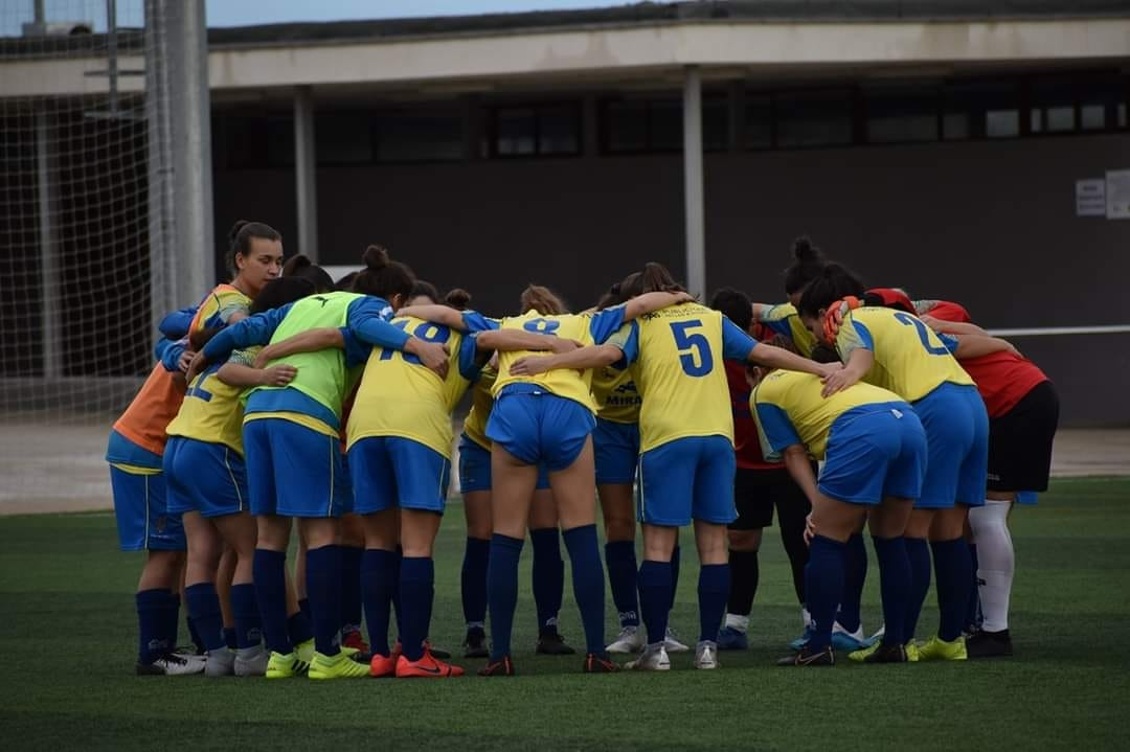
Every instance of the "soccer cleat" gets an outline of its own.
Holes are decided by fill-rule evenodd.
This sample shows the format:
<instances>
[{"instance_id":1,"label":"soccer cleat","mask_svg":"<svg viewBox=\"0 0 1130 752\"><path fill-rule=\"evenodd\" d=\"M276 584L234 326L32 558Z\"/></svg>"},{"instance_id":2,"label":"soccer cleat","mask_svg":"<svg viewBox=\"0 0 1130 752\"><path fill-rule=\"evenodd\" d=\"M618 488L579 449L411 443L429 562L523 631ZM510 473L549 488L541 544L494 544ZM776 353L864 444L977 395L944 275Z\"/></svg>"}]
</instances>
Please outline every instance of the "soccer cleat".
<instances>
[{"instance_id":1,"label":"soccer cleat","mask_svg":"<svg viewBox=\"0 0 1130 752\"><path fill-rule=\"evenodd\" d=\"M340 644L343 650L349 648L357 652L355 654L369 654L369 646L364 640L360 631L356 630L350 630L343 633Z\"/></svg>"},{"instance_id":2,"label":"soccer cleat","mask_svg":"<svg viewBox=\"0 0 1130 752\"><path fill-rule=\"evenodd\" d=\"M370 659L369 666L369 676L376 678L386 678L396 676L396 668L400 655L393 652L390 656L385 656L378 654L373 654Z\"/></svg>"},{"instance_id":3,"label":"soccer cleat","mask_svg":"<svg viewBox=\"0 0 1130 752\"><path fill-rule=\"evenodd\" d=\"M297 657L304 663L308 665L312 663L315 653L315 642L313 638L294 646Z\"/></svg>"},{"instance_id":4,"label":"soccer cleat","mask_svg":"<svg viewBox=\"0 0 1130 752\"><path fill-rule=\"evenodd\" d=\"M792 641L789 645L790 649L796 652L801 652L808 643L812 636L813 632L811 625L806 627L802 635L798 638Z\"/></svg>"},{"instance_id":5,"label":"soccer cleat","mask_svg":"<svg viewBox=\"0 0 1130 752\"><path fill-rule=\"evenodd\" d=\"M700 641L696 647L694 665L695 669L710 670L716 669L720 667L717 657L718 645L713 641Z\"/></svg>"},{"instance_id":6,"label":"soccer cleat","mask_svg":"<svg viewBox=\"0 0 1130 752\"><path fill-rule=\"evenodd\" d=\"M423 655L418 661L410 661L406 656L402 655L398 658L395 670L395 678L442 678L463 676L464 672L463 668L438 660L426 649Z\"/></svg>"},{"instance_id":7,"label":"soccer cleat","mask_svg":"<svg viewBox=\"0 0 1130 752\"><path fill-rule=\"evenodd\" d=\"M806 644L797 654L784 657L777 661L775 665L782 666L796 666L800 667L811 666L835 666L835 657L833 649L830 645L820 652L811 652Z\"/></svg>"},{"instance_id":8,"label":"soccer cleat","mask_svg":"<svg viewBox=\"0 0 1130 752\"><path fill-rule=\"evenodd\" d=\"M918 647L918 660L923 661L939 660L954 661L963 661L968 658L965 639L962 635L950 642L944 641L935 635L922 645Z\"/></svg>"},{"instance_id":9,"label":"soccer cleat","mask_svg":"<svg viewBox=\"0 0 1130 752\"><path fill-rule=\"evenodd\" d=\"M289 678L305 674L309 668L309 664L299 658L296 651L288 654L282 654L272 651L268 660L264 675L268 679L276 679Z\"/></svg>"},{"instance_id":10,"label":"soccer cleat","mask_svg":"<svg viewBox=\"0 0 1130 752\"><path fill-rule=\"evenodd\" d=\"M308 670L308 679L319 680L361 678L369 675L369 667L364 664L355 661L343 651L330 657L316 651Z\"/></svg>"},{"instance_id":11,"label":"soccer cleat","mask_svg":"<svg viewBox=\"0 0 1130 752\"><path fill-rule=\"evenodd\" d=\"M909 661L905 646L899 645L888 646L877 643L866 648L849 653L848 657L851 661L866 663L904 663Z\"/></svg>"},{"instance_id":12,"label":"soccer cleat","mask_svg":"<svg viewBox=\"0 0 1130 752\"><path fill-rule=\"evenodd\" d=\"M488 665L478 671L478 675L483 677L512 676L516 674L511 658L507 655L497 661L489 662Z\"/></svg>"},{"instance_id":13,"label":"soccer cleat","mask_svg":"<svg viewBox=\"0 0 1130 752\"><path fill-rule=\"evenodd\" d=\"M668 627L665 634L664 641L664 647L668 653L690 652L690 648L679 640L674 630L670 627Z\"/></svg>"},{"instance_id":14,"label":"soccer cleat","mask_svg":"<svg viewBox=\"0 0 1130 752\"><path fill-rule=\"evenodd\" d=\"M590 652L586 657L583 666L583 672L591 674L598 673L614 673L620 670L619 666L613 662L606 656L599 656Z\"/></svg>"},{"instance_id":15,"label":"soccer cleat","mask_svg":"<svg viewBox=\"0 0 1130 752\"><path fill-rule=\"evenodd\" d=\"M920 659L920 655L919 644L913 640L908 642L904 646L906 653L908 662L918 662Z\"/></svg>"},{"instance_id":16,"label":"soccer cleat","mask_svg":"<svg viewBox=\"0 0 1130 752\"><path fill-rule=\"evenodd\" d=\"M855 632L849 633L836 622L833 627L831 643L834 650L845 652L850 652L864 649L869 645L860 626Z\"/></svg>"},{"instance_id":17,"label":"soccer cleat","mask_svg":"<svg viewBox=\"0 0 1130 752\"><path fill-rule=\"evenodd\" d=\"M643 630L637 625L630 625L622 628L621 632L613 642L607 646L606 650L610 653L629 654L634 653L638 653L646 647L646 639Z\"/></svg>"},{"instance_id":18,"label":"soccer cleat","mask_svg":"<svg viewBox=\"0 0 1130 752\"><path fill-rule=\"evenodd\" d=\"M989 632L981 631L966 639L966 651L969 659L975 659L1012 656L1012 645L1008 629L998 632Z\"/></svg>"},{"instance_id":19,"label":"soccer cleat","mask_svg":"<svg viewBox=\"0 0 1130 752\"><path fill-rule=\"evenodd\" d=\"M482 629L472 629L467 632L463 645L465 647L464 658L485 658L489 657L489 653L485 633Z\"/></svg>"},{"instance_id":20,"label":"soccer cleat","mask_svg":"<svg viewBox=\"0 0 1130 752\"><path fill-rule=\"evenodd\" d=\"M425 650L431 654L434 658L446 661L450 659L453 655L448 651L434 647L429 640L425 640L424 646Z\"/></svg>"},{"instance_id":21,"label":"soccer cleat","mask_svg":"<svg viewBox=\"0 0 1130 752\"><path fill-rule=\"evenodd\" d=\"M204 675L210 678L215 678L234 675L235 652L225 647L215 651L209 651L205 658L205 664Z\"/></svg>"},{"instance_id":22,"label":"soccer cleat","mask_svg":"<svg viewBox=\"0 0 1130 752\"><path fill-rule=\"evenodd\" d=\"M234 672L237 677L260 676L265 675L270 655L261 645L253 647L237 650L234 665Z\"/></svg>"},{"instance_id":23,"label":"soccer cleat","mask_svg":"<svg viewBox=\"0 0 1130 752\"><path fill-rule=\"evenodd\" d=\"M717 650L747 650L749 646L747 634L731 627L723 627L719 632L717 640Z\"/></svg>"},{"instance_id":24,"label":"soccer cleat","mask_svg":"<svg viewBox=\"0 0 1130 752\"><path fill-rule=\"evenodd\" d=\"M563 637L554 629L540 633L536 646L535 654L554 655L573 655L577 652L574 648L566 644Z\"/></svg>"},{"instance_id":25,"label":"soccer cleat","mask_svg":"<svg viewBox=\"0 0 1130 752\"><path fill-rule=\"evenodd\" d=\"M150 663L137 663L136 668L137 675L156 675L175 676L199 674L205 670L205 661L197 657L187 657L173 653L169 653L159 657Z\"/></svg>"},{"instance_id":26,"label":"soccer cleat","mask_svg":"<svg viewBox=\"0 0 1130 752\"><path fill-rule=\"evenodd\" d=\"M664 641L647 646L639 658L626 664L624 668L631 670L650 671L668 671L671 667L670 661Z\"/></svg>"}]
</instances>

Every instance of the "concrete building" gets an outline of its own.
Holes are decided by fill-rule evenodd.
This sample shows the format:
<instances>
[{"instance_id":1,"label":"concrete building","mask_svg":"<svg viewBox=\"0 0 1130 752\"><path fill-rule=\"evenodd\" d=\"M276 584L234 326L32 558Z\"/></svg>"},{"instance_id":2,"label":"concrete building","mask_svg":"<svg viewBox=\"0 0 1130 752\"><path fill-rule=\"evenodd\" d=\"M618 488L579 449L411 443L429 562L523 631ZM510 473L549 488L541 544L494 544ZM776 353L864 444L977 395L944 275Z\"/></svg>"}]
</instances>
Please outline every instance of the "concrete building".
<instances>
[{"instance_id":1,"label":"concrete building","mask_svg":"<svg viewBox=\"0 0 1130 752\"><path fill-rule=\"evenodd\" d=\"M961 300L985 327L1034 328L1126 323L1126 281L1130 276L1130 220L1079 215L1077 180L1098 179L1114 204L1126 189L1117 171L1130 169L1130 7L1113 0L736 1L639 5L611 9L456 18L297 24L213 30L209 33L215 235L220 240L236 218L262 219L282 230L286 247L334 265L354 264L367 242L379 242L439 287L465 286L483 311L512 311L521 287L531 280L557 288L578 308L589 305L612 282L649 259L661 261L705 295L724 284L744 289L758 300L777 301L792 238L807 233L828 255L853 267L872 284L906 286L914 296ZM1068 425L1129 424L1127 333L1016 339L1060 386ZM91 95L106 83L82 74L104 63L95 50L63 60L6 59L0 70L0 97ZM121 65L137 67L139 42L126 40ZM136 79L124 82L123 96L142 86Z\"/></svg>"}]
</instances>

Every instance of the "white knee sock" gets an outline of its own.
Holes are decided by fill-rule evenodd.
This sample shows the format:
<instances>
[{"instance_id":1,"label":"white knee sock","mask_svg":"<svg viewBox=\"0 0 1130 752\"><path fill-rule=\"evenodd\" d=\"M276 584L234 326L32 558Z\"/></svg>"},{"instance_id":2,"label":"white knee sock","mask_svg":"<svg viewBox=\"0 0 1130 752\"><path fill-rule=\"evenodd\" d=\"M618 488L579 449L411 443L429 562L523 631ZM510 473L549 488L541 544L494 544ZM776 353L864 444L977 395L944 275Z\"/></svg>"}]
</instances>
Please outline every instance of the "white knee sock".
<instances>
[{"instance_id":1,"label":"white knee sock","mask_svg":"<svg viewBox=\"0 0 1130 752\"><path fill-rule=\"evenodd\" d=\"M998 632L1008 629L1009 604L1015 568L1015 557L1012 539L1007 524L1007 517L1011 502L988 500L984 506L971 508L969 516L969 521L977 548L979 591L984 621L982 627L985 632Z\"/></svg>"}]
</instances>

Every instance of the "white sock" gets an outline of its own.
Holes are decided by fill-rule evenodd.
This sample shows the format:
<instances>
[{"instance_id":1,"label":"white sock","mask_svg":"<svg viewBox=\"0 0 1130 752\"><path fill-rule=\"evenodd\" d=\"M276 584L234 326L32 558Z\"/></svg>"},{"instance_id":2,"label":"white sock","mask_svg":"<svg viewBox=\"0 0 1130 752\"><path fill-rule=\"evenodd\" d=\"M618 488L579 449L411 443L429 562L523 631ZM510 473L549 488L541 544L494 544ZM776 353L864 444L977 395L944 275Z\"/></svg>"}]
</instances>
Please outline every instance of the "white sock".
<instances>
[{"instance_id":1,"label":"white sock","mask_svg":"<svg viewBox=\"0 0 1130 752\"><path fill-rule=\"evenodd\" d=\"M807 608L802 606L802 627L806 629L808 628L812 621L811 615Z\"/></svg>"},{"instance_id":2,"label":"white sock","mask_svg":"<svg viewBox=\"0 0 1130 752\"><path fill-rule=\"evenodd\" d=\"M983 616L982 629L987 632L998 632L1008 629L1008 612L1015 567L1015 557L1012 539L1007 524L1007 516L1012 502L989 500L984 506L970 508L969 521L977 548L979 590Z\"/></svg>"},{"instance_id":3,"label":"white sock","mask_svg":"<svg viewBox=\"0 0 1130 752\"><path fill-rule=\"evenodd\" d=\"M749 617L736 614L727 613L725 619L724 627L732 629L743 634L747 633L749 622Z\"/></svg>"}]
</instances>

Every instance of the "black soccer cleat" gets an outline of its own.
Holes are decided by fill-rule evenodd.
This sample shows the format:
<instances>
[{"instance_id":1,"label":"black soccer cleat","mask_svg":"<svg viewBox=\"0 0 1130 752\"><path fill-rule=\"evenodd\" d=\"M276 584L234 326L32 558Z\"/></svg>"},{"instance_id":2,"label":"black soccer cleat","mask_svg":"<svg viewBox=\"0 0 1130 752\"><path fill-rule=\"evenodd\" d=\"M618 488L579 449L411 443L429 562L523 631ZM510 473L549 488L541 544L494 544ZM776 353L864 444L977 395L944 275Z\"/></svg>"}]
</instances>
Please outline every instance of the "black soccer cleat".
<instances>
[{"instance_id":1,"label":"black soccer cleat","mask_svg":"<svg viewBox=\"0 0 1130 752\"><path fill-rule=\"evenodd\" d=\"M800 667L811 666L835 666L835 653L830 645L822 651L818 652L812 652L807 645L796 654L783 657L775 663L779 666L796 666Z\"/></svg>"},{"instance_id":2,"label":"black soccer cleat","mask_svg":"<svg viewBox=\"0 0 1130 752\"><path fill-rule=\"evenodd\" d=\"M969 659L975 659L999 657L1009 657L1013 655L1011 639L1008 629L997 632L991 632L981 631L966 639L966 651Z\"/></svg>"},{"instance_id":3,"label":"black soccer cleat","mask_svg":"<svg viewBox=\"0 0 1130 752\"><path fill-rule=\"evenodd\" d=\"M892 645L885 645L879 644L876 649L864 658L861 662L870 664L893 663L906 663L909 661L905 646L900 644Z\"/></svg>"},{"instance_id":4,"label":"black soccer cleat","mask_svg":"<svg viewBox=\"0 0 1130 752\"><path fill-rule=\"evenodd\" d=\"M563 637L555 630L547 630L540 634L537 642L536 653L544 655L573 655L577 652L574 648L566 644Z\"/></svg>"},{"instance_id":5,"label":"black soccer cleat","mask_svg":"<svg viewBox=\"0 0 1130 752\"><path fill-rule=\"evenodd\" d=\"M465 647L464 658L485 658L489 657L489 653L485 633L482 629L472 629L467 632L463 645Z\"/></svg>"}]
</instances>

